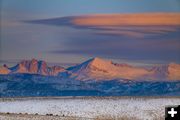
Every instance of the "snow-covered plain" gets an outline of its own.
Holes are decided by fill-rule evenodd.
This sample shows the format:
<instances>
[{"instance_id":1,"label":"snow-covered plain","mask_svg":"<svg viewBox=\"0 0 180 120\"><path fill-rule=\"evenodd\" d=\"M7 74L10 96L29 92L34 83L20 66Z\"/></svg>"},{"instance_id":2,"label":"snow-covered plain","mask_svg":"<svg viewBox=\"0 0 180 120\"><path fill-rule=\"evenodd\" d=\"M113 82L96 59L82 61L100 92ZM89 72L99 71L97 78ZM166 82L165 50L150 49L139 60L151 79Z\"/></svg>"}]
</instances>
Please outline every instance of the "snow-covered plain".
<instances>
[{"instance_id":1,"label":"snow-covered plain","mask_svg":"<svg viewBox=\"0 0 180 120\"><path fill-rule=\"evenodd\" d=\"M143 120L146 119L150 120L163 118L165 114L165 106L170 105L180 105L180 98L178 97L162 97L164 98L156 97L108 97L104 98L86 97L82 97L70 98L72 97L63 98L59 97L61 98L40 98L10 99L0 99L0 112L5 113L7 112L12 113L26 113L33 114L37 113L42 115L49 114L64 116L70 116L90 118L104 117L119 118L125 116L132 117Z\"/></svg>"}]
</instances>

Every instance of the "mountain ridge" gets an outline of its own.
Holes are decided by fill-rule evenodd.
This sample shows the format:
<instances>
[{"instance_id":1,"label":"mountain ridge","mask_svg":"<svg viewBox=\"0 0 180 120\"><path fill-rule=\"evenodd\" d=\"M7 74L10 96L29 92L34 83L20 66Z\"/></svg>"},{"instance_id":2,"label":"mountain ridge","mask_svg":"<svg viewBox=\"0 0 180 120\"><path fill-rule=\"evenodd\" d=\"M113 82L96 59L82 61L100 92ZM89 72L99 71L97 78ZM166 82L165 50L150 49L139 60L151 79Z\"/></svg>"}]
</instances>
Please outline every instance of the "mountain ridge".
<instances>
[{"instance_id":1,"label":"mountain ridge","mask_svg":"<svg viewBox=\"0 0 180 120\"><path fill-rule=\"evenodd\" d=\"M46 62L41 60L41 61L35 60L37 59L28 60L24 60L19 63L13 67L9 68L5 64L4 66L0 68L0 74L14 74L21 73L38 74L48 76L64 76L76 79L77 80L87 80L91 79L98 80L106 80L119 79L140 80L180 80L180 64L172 63L165 65L159 66L155 66L150 69L145 68L141 67L138 67L123 63L119 64L120 63L115 63L109 60L105 60L101 58L97 57L88 60L80 64L73 66L70 67L66 69L61 66L48 66Z\"/></svg>"},{"instance_id":2,"label":"mountain ridge","mask_svg":"<svg viewBox=\"0 0 180 120\"><path fill-rule=\"evenodd\" d=\"M39 60L39 61L33 58L32 60L22 60L21 62L14 66L9 68L7 67L10 71L9 74L24 73L34 74L47 75L57 75L59 72L64 71L66 70L63 67L59 66L53 66L49 67L45 61Z\"/></svg>"}]
</instances>

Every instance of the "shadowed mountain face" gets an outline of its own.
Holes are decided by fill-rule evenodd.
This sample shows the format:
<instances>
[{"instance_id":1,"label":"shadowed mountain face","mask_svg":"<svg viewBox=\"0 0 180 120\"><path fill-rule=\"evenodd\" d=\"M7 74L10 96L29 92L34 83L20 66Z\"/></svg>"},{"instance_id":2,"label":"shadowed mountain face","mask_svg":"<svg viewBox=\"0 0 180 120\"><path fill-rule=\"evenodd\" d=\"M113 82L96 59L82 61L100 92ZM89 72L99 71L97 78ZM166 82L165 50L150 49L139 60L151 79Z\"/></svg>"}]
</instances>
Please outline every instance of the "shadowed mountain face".
<instances>
[{"instance_id":1,"label":"shadowed mountain face","mask_svg":"<svg viewBox=\"0 0 180 120\"><path fill-rule=\"evenodd\" d=\"M97 80L107 80L118 79L139 80L180 80L180 66L179 64L171 63L167 65L155 66L149 69L145 68L132 66L127 64L123 64L113 63L112 61L104 60L100 58L94 58L89 60L88 60L78 65L70 67L66 69L60 66L51 66L53 67L48 66L46 62L44 61L39 61L35 59L29 60L24 60L17 64L16 66L9 68L5 65L4 66L0 68L0 74L17 74L21 73L36 74L48 76L61 76L65 78L65 79L70 78L72 78L78 80L88 80L92 79Z\"/></svg>"},{"instance_id":2,"label":"shadowed mountain face","mask_svg":"<svg viewBox=\"0 0 180 120\"><path fill-rule=\"evenodd\" d=\"M21 97L34 96L180 96L180 82L178 81L140 81L121 79L106 80L102 80L94 81L94 79L89 79L88 81L84 81L76 80L72 78L69 77L68 79L64 77L60 76L46 76L31 74L12 74L10 75L0 75L0 97L17 97L23 96Z\"/></svg>"}]
</instances>

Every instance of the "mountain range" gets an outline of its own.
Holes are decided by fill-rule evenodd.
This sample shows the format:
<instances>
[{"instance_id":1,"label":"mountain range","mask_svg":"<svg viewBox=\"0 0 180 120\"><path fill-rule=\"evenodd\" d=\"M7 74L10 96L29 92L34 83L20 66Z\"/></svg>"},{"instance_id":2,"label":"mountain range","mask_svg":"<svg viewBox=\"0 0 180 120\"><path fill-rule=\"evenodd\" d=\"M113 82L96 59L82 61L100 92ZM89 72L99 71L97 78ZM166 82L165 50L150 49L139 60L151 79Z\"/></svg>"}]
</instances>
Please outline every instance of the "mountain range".
<instances>
[{"instance_id":1,"label":"mountain range","mask_svg":"<svg viewBox=\"0 0 180 120\"><path fill-rule=\"evenodd\" d=\"M111 80L116 79L137 80L180 80L180 64L172 63L165 65L159 65L153 66L149 68L138 67L123 63L122 64L114 63L114 62L96 57L88 60L80 64L66 68L65 68L61 66L48 66L46 62L44 61L39 61L35 59L29 60L24 60L12 67L8 67L7 65L3 65L0 69L0 74L6 75L19 74L35 74L47 76L60 76L66 79L70 78L73 79L86 81L84 80Z\"/></svg>"},{"instance_id":2,"label":"mountain range","mask_svg":"<svg viewBox=\"0 0 180 120\"><path fill-rule=\"evenodd\" d=\"M5 65L0 68L0 97L8 97L45 96L108 96L180 96L180 64L171 63L166 65L156 65L149 68L145 67L138 67L123 63L119 64L111 61L98 58L92 58L80 64L76 65L66 68L59 66L48 66L46 62L41 60L40 61L35 59L29 60L24 60L20 62L16 65L12 67Z\"/></svg>"}]
</instances>

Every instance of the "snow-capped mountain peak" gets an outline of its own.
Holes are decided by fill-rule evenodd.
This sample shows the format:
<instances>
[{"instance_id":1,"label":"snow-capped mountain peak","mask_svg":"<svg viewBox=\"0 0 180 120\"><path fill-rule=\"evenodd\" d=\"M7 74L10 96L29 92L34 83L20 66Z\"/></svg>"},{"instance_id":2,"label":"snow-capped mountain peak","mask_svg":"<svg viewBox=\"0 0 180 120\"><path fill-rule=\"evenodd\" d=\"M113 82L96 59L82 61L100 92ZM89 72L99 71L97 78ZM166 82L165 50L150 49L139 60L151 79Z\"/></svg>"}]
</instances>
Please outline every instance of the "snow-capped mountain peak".
<instances>
[{"instance_id":1,"label":"snow-capped mountain peak","mask_svg":"<svg viewBox=\"0 0 180 120\"><path fill-rule=\"evenodd\" d=\"M110 61L104 60L100 58L96 58L98 57L94 58L93 58L86 61L78 65L68 68L68 70L69 70L73 72L81 72L87 70L85 71L92 69L93 67L106 69L110 67L108 65L112 64L111 63Z\"/></svg>"},{"instance_id":2,"label":"snow-capped mountain peak","mask_svg":"<svg viewBox=\"0 0 180 120\"><path fill-rule=\"evenodd\" d=\"M116 78L133 79L138 78L140 76L144 76L142 75L148 74L149 71L145 69L141 68L139 68L124 64L119 64L111 62L113 61L104 60L100 58L93 58L83 63L73 67L69 68L69 69L72 73L77 74L77 78L81 80L85 78L88 79L90 78L95 79L112 79Z\"/></svg>"},{"instance_id":3,"label":"snow-capped mountain peak","mask_svg":"<svg viewBox=\"0 0 180 120\"><path fill-rule=\"evenodd\" d=\"M90 63L89 66L89 67L94 68L92 67L98 68L102 70L105 70L112 69L113 66L114 68L114 66L111 61L100 59L102 58L95 57L97 58L93 58Z\"/></svg>"}]
</instances>

